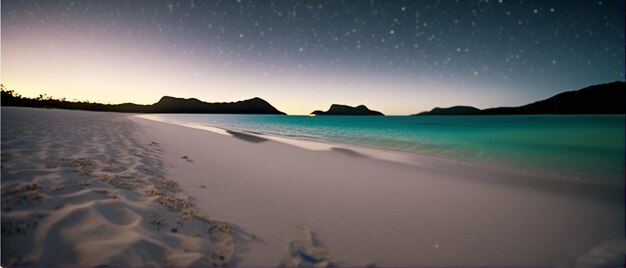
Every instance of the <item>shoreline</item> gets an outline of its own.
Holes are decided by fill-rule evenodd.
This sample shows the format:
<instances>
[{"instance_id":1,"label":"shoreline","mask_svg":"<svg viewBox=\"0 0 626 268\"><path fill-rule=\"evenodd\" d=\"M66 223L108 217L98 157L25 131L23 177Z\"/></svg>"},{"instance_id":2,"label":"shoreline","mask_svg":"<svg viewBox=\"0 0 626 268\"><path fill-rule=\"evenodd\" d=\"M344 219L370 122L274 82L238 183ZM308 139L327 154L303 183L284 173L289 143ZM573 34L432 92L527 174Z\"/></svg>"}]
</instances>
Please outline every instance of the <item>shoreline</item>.
<instances>
[{"instance_id":1,"label":"shoreline","mask_svg":"<svg viewBox=\"0 0 626 268\"><path fill-rule=\"evenodd\" d=\"M2 107L2 265L93 266L202 266L209 265L248 266L369 266L534 266L581 267L611 264L625 254L623 188L593 186L540 180L452 162L413 156L407 158L409 163L379 159L359 148L327 143L327 150L311 150L251 134L225 130L222 134L122 114Z\"/></svg>"},{"instance_id":2,"label":"shoreline","mask_svg":"<svg viewBox=\"0 0 626 268\"><path fill-rule=\"evenodd\" d=\"M317 140L313 140L275 134L241 130L232 130L224 128L197 123L189 123L169 121L152 114L139 114L134 117L195 129L198 129L226 136L233 136L231 132L239 132L287 144L301 148L314 151L324 151L333 150L333 148L344 148L358 154L362 154L375 159L405 164L413 166L417 163L426 161L450 163L454 165L458 165L473 168L483 169L512 176L521 176L530 178L541 181L543 180L550 181L557 183L562 182L568 184L583 184L601 188L624 187L623 181L615 178L607 179L601 176L595 177L587 177L541 168L532 168L528 166L517 165L512 163L499 163L484 161L468 160L457 157L446 157L437 155L420 153L410 151L398 150L377 146L371 146L363 144L348 143L344 143L337 141Z\"/></svg>"},{"instance_id":3,"label":"shoreline","mask_svg":"<svg viewBox=\"0 0 626 268\"><path fill-rule=\"evenodd\" d=\"M619 238L623 233L622 227L595 228L613 222L618 227L623 220L623 188L590 185L534 179L527 175L515 175L474 166L407 154L410 164L378 159L356 147L326 143L328 150L312 150L273 140L263 135L252 138L226 132L218 133L135 117L132 121L151 129L152 139L160 139L165 151L164 162L175 163L170 170L172 177L187 181L180 186L197 198L201 208L211 215L237 223L263 240L264 244L253 244L242 265L274 265L287 254L288 245L298 237L287 234L302 226L314 233L326 246L325 251L334 264L353 266L458 265L544 265L551 262L564 267L585 262L580 237L592 229L596 232L614 232ZM528 241L509 248L494 245L515 240ZM180 161L185 156L193 162ZM564 257L572 252L579 256ZM573 238L563 240L566 233ZM468 227L473 234L465 233Z\"/></svg>"}]
</instances>

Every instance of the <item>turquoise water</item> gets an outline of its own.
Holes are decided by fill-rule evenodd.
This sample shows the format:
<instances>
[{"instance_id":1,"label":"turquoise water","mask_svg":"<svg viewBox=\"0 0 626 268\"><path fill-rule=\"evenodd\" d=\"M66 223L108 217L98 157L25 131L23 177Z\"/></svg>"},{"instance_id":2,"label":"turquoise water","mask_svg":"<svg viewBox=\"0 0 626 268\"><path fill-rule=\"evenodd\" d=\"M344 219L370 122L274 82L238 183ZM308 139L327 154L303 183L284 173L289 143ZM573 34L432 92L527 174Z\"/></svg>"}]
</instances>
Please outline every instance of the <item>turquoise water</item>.
<instances>
[{"instance_id":1,"label":"turquoise water","mask_svg":"<svg viewBox=\"0 0 626 268\"><path fill-rule=\"evenodd\" d=\"M619 183L624 178L625 146L624 116L607 115L561 116L552 115L526 116L392 116L381 117L321 116L315 117L303 116L249 115L209 115L169 114L159 116L165 121L185 123L193 123L229 129L290 137L300 139L327 141L409 152L443 158L472 162L511 166L534 172L542 172L569 177L611 180Z\"/></svg>"}]
</instances>

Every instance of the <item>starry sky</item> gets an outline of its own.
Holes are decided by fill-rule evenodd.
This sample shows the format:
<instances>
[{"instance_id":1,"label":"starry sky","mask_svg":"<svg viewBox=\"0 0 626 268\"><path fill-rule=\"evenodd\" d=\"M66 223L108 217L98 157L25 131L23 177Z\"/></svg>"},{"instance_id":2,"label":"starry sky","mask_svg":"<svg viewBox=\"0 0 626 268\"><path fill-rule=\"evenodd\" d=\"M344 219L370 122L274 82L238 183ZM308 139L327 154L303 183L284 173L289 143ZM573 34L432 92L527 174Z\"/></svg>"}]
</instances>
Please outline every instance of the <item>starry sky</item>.
<instances>
[{"instance_id":1,"label":"starry sky","mask_svg":"<svg viewBox=\"0 0 626 268\"><path fill-rule=\"evenodd\" d=\"M560 92L624 79L624 0L590 0L544 1L517 0L339 1L194 0L178 1L103 0L81 1L33 1L3 0L1 4L1 81L7 87L31 98L45 93L54 97L108 103L130 102L148 104L158 101L161 96L193 97L206 101L235 101L259 96L288 114L307 114L316 109L326 109L333 103L352 105L362 104L390 115L412 114L438 106L469 105L481 108L520 105L548 97Z\"/></svg>"}]
</instances>

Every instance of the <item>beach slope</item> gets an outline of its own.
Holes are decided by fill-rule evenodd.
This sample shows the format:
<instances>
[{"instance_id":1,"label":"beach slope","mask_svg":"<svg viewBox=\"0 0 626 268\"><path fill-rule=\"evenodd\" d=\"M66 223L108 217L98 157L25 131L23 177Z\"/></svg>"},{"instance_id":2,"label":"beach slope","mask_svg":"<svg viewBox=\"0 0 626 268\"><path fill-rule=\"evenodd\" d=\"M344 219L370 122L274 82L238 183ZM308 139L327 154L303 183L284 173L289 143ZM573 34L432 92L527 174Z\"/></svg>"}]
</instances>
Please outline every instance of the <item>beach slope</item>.
<instances>
[{"instance_id":1,"label":"beach slope","mask_svg":"<svg viewBox=\"0 0 626 268\"><path fill-rule=\"evenodd\" d=\"M279 264L335 264L345 266L422 266L433 265L442 266L515 265L530 266L553 265L560 267L585 266L611 262L621 263L625 252L623 187L579 184L535 176L519 171L484 167L409 154L326 143L295 142L275 137L215 128L193 129L134 117L132 121L150 130L148 136L162 145L164 162L169 163L168 172L184 191L195 197L199 208L208 215L234 222L260 239L260 243L251 243L242 264L249 266L273 266Z\"/></svg>"},{"instance_id":2,"label":"beach slope","mask_svg":"<svg viewBox=\"0 0 626 268\"><path fill-rule=\"evenodd\" d=\"M621 263L625 252L623 187L578 184L551 180L513 171L490 168L414 155L326 143L305 143L231 130L208 131L164 123L124 114L2 107L2 266L309 266L313 265L376 266L533 266L582 267Z\"/></svg>"}]
</instances>

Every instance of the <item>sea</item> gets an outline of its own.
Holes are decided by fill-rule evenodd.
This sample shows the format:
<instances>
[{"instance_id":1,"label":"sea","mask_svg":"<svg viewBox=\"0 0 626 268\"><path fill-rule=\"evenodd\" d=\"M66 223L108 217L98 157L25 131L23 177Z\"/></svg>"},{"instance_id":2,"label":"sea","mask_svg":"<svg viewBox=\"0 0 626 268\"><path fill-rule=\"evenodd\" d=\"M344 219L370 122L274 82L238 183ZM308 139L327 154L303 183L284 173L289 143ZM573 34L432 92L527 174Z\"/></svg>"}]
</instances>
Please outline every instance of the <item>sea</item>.
<instances>
[{"instance_id":1,"label":"sea","mask_svg":"<svg viewBox=\"0 0 626 268\"><path fill-rule=\"evenodd\" d=\"M623 185L625 170L625 115L517 115L495 116L293 116L271 115L160 114L153 116L162 121L180 124L194 124L264 135L280 136L293 139L355 145L410 153L463 162L511 167L524 172L541 173L579 180L600 181Z\"/></svg>"}]
</instances>

